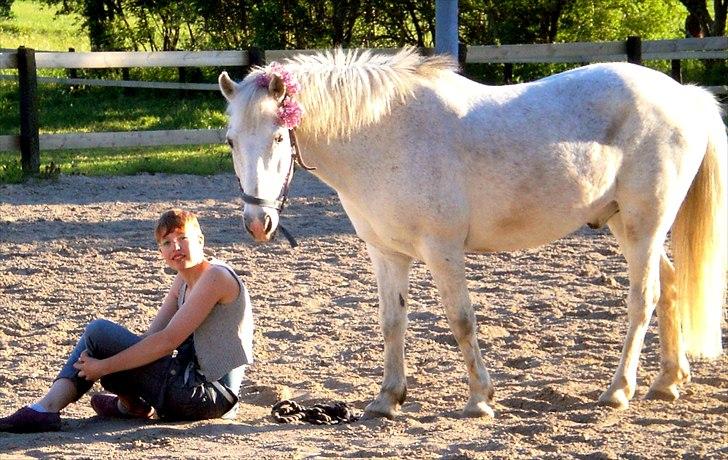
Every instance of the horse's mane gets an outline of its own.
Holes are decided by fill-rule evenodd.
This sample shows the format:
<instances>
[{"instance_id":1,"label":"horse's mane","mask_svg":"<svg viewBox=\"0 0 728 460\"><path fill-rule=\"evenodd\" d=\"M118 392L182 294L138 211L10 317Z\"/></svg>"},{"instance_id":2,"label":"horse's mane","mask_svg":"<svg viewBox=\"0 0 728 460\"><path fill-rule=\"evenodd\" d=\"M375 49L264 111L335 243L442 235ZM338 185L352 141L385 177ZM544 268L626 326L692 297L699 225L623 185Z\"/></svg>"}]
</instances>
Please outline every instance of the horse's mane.
<instances>
[{"instance_id":1,"label":"horse's mane","mask_svg":"<svg viewBox=\"0 0 728 460\"><path fill-rule=\"evenodd\" d=\"M393 55L373 54L369 51L351 50L347 52L340 49L312 55L298 55L283 62L286 69L297 77L302 89L294 97L305 110L299 130L328 139L347 136L362 127L373 124L390 112L394 100L404 102L408 96L414 96L414 90L421 81L436 78L441 71L456 70L458 65L449 57L439 55L428 57L421 56L414 47L407 47ZM266 67L257 67L243 80L244 105L255 102L264 96L264 89L257 85L258 77L267 71ZM261 116L258 110L248 110L246 116Z\"/></svg>"}]
</instances>

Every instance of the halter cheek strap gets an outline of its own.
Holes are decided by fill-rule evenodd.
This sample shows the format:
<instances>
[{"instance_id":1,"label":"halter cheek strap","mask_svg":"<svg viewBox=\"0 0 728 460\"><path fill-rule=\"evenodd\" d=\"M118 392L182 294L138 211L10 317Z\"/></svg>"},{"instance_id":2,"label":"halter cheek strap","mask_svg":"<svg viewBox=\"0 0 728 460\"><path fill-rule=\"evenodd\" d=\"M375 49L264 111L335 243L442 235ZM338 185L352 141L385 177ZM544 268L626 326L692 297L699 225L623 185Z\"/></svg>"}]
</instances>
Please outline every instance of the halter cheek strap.
<instances>
[{"instance_id":1,"label":"halter cheek strap","mask_svg":"<svg viewBox=\"0 0 728 460\"><path fill-rule=\"evenodd\" d=\"M264 207L274 208L281 214L287 200L290 184L292 181L296 162L303 168L309 171L315 169L307 166L303 163L298 146L294 129L289 129L289 137L291 145L291 160L289 170L285 179L278 198L273 200L258 197L245 193L238 177L238 182L242 196L243 201L248 204ZM290 232L279 223L278 227L293 249L299 245Z\"/></svg>"}]
</instances>

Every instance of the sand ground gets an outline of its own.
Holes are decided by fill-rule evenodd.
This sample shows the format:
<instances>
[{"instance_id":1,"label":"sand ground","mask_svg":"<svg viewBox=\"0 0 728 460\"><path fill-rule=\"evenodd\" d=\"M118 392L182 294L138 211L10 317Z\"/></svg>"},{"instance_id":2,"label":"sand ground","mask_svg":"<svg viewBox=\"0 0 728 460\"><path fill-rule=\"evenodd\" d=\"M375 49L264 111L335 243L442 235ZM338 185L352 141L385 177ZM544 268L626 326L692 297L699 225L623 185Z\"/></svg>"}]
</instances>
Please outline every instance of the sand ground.
<instances>
[{"instance_id":1,"label":"sand ground","mask_svg":"<svg viewBox=\"0 0 728 460\"><path fill-rule=\"evenodd\" d=\"M464 365L425 267L417 262L412 269L407 340L408 398L395 420L373 420L342 426L278 425L269 418L270 405L282 395L291 395L302 403L347 401L361 410L378 391L383 369L375 282L363 242L357 238L334 193L307 173L298 173L284 223L302 245L293 251L284 241L255 245L241 228L241 202L232 175L208 177L158 175L106 178L63 176L57 181L0 186L0 381L0 413L7 414L38 397L49 384L88 321L102 316L143 333L173 278L159 260L151 233L157 215L173 205L197 211L212 254L233 263L251 291L256 315L255 357L242 390L243 404L236 420L170 423L99 419L88 406L88 395L65 410L62 432L25 435L0 433L0 457L129 458L362 458L728 458L728 358L692 363L693 379L676 403L641 399L658 370L659 348L654 319L646 339L635 400L627 411L616 411L594 405L616 367L626 326L626 266L609 231L583 229L542 249L467 257L468 277L484 357L496 387L495 419L463 419L459 414L468 397Z\"/></svg>"}]
</instances>

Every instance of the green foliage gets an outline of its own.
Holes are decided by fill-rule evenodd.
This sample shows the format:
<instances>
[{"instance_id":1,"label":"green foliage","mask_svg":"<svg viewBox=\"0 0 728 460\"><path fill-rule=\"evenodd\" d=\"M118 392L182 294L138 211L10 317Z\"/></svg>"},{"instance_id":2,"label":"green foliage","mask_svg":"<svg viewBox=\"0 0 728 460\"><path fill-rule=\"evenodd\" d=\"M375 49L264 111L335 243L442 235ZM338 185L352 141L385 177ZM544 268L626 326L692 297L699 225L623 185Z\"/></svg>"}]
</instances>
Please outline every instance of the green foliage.
<instances>
[{"instance_id":1,"label":"green foliage","mask_svg":"<svg viewBox=\"0 0 728 460\"><path fill-rule=\"evenodd\" d=\"M564 10L558 40L567 42L624 40L627 36L638 35L645 39L684 38L684 24L687 11L678 0L644 0L637 2L630 0L572 0Z\"/></svg>"},{"instance_id":2,"label":"green foliage","mask_svg":"<svg viewBox=\"0 0 728 460\"><path fill-rule=\"evenodd\" d=\"M0 0L0 19L8 19L12 18L12 13L11 8L14 0Z\"/></svg>"},{"instance_id":3,"label":"green foliage","mask_svg":"<svg viewBox=\"0 0 728 460\"><path fill-rule=\"evenodd\" d=\"M18 153L14 154L14 158L4 158L7 156L0 152L0 183L19 183L24 181L25 177L23 173Z\"/></svg>"},{"instance_id":4,"label":"green foliage","mask_svg":"<svg viewBox=\"0 0 728 460\"><path fill-rule=\"evenodd\" d=\"M54 161L50 161L50 163L43 165L38 176L40 179L51 180L56 180L60 177L61 170L60 166L56 165Z\"/></svg>"}]
</instances>

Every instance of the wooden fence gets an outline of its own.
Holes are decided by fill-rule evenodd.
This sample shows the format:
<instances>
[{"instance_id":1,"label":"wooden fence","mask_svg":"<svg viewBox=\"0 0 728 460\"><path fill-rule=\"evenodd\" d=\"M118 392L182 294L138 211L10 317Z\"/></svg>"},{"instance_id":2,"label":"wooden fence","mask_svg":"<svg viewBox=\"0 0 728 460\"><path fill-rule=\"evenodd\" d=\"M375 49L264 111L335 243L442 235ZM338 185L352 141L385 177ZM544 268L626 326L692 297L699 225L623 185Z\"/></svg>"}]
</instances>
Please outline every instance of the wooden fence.
<instances>
[{"instance_id":1,"label":"wooden fence","mask_svg":"<svg viewBox=\"0 0 728 460\"><path fill-rule=\"evenodd\" d=\"M39 52L21 47L17 51L0 51L0 69L17 69L17 75L3 75L2 78L18 78L20 95L20 135L0 135L0 151L21 151L21 161L24 173L34 174L40 170L40 150L93 148L212 144L224 141L224 129L218 129L44 134L39 133L38 113L36 92L38 83L49 83L170 89L217 90L217 84L130 81L66 78L37 77L37 69L83 69L149 67L233 67L261 65L268 61L278 60L298 54L312 54L318 50L262 50L253 48L241 51L163 52ZM478 46L461 46L460 55L461 63L578 63L620 61L640 63L646 60L672 60L672 76L679 79L681 59L728 59L728 37L717 37L643 41L638 37L630 37L625 41L590 43L563 43L528 45ZM728 86L709 88L716 93L728 93ZM393 54L398 49L378 49L373 51Z\"/></svg>"}]
</instances>

